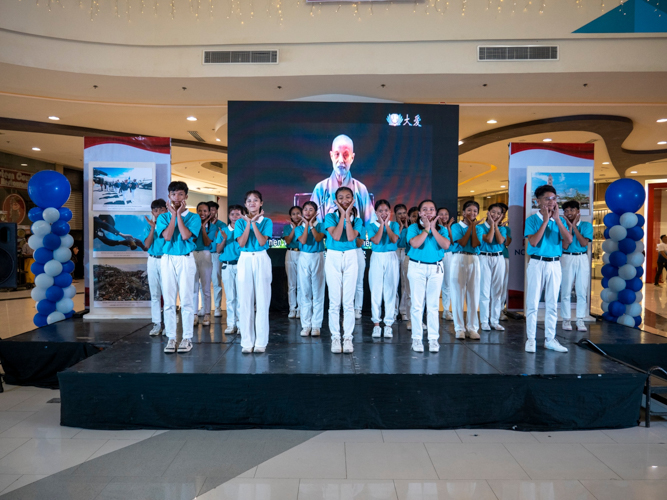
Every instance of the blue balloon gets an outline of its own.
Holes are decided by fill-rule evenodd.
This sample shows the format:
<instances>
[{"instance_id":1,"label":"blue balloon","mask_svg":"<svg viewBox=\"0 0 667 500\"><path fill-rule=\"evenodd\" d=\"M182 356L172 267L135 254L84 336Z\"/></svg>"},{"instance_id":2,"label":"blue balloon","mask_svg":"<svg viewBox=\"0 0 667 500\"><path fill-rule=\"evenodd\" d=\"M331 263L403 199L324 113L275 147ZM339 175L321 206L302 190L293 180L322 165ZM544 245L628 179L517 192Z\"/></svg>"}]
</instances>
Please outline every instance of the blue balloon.
<instances>
[{"instance_id":1,"label":"blue balloon","mask_svg":"<svg viewBox=\"0 0 667 500\"><path fill-rule=\"evenodd\" d=\"M603 319L610 322L616 323L618 318L612 315L608 312L607 312L602 315L602 317Z\"/></svg>"},{"instance_id":2,"label":"blue balloon","mask_svg":"<svg viewBox=\"0 0 667 500\"><path fill-rule=\"evenodd\" d=\"M33 262L30 269L32 273L36 276L40 274L44 273L44 265L37 262Z\"/></svg>"},{"instance_id":3,"label":"blue balloon","mask_svg":"<svg viewBox=\"0 0 667 500\"><path fill-rule=\"evenodd\" d=\"M38 313L34 316L33 321L36 327L40 328L46 326L47 326L47 316Z\"/></svg>"},{"instance_id":4,"label":"blue balloon","mask_svg":"<svg viewBox=\"0 0 667 500\"><path fill-rule=\"evenodd\" d=\"M612 212L605 215L603 221L604 225L608 228L610 228L616 225L620 225L620 215L618 215Z\"/></svg>"},{"instance_id":5,"label":"blue balloon","mask_svg":"<svg viewBox=\"0 0 667 500\"><path fill-rule=\"evenodd\" d=\"M53 259L53 251L52 251L45 247L41 247L36 250L33 255L35 261L41 264L44 264L49 261Z\"/></svg>"},{"instance_id":6,"label":"blue balloon","mask_svg":"<svg viewBox=\"0 0 667 500\"><path fill-rule=\"evenodd\" d=\"M56 311L56 305L54 302L45 299L38 302L36 306L38 312L43 315L48 316L52 312Z\"/></svg>"},{"instance_id":7,"label":"blue balloon","mask_svg":"<svg viewBox=\"0 0 667 500\"><path fill-rule=\"evenodd\" d=\"M62 299L64 295L63 289L59 286L53 285L46 290L46 298L50 301L55 303Z\"/></svg>"},{"instance_id":8,"label":"blue balloon","mask_svg":"<svg viewBox=\"0 0 667 500\"><path fill-rule=\"evenodd\" d=\"M618 268L613 266L614 265L607 264L602 267L601 272L602 275L607 278L611 278L615 276L618 276Z\"/></svg>"},{"instance_id":9,"label":"blue balloon","mask_svg":"<svg viewBox=\"0 0 667 500\"><path fill-rule=\"evenodd\" d=\"M635 292L626 288L618 293L618 301L625 305L631 304L635 302L636 296Z\"/></svg>"},{"instance_id":10,"label":"blue balloon","mask_svg":"<svg viewBox=\"0 0 667 500\"><path fill-rule=\"evenodd\" d=\"M60 274L54 278L54 285L59 287L61 288L65 288L70 286L72 282L72 276L68 273L62 273ZM634 298L633 301L634 303Z\"/></svg>"},{"instance_id":11,"label":"blue balloon","mask_svg":"<svg viewBox=\"0 0 667 500\"><path fill-rule=\"evenodd\" d=\"M71 274L74 270L75 266L74 262L70 261L66 261L68 262L63 263L63 268L62 272L64 273Z\"/></svg>"},{"instance_id":12,"label":"blue balloon","mask_svg":"<svg viewBox=\"0 0 667 500\"><path fill-rule=\"evenodd\" d=\"M28 184L28 193L33 202L43 209L52 207L59 208L68 200L71 192L71 188L68 179L62 174L52 170L42 170L32 176Z\"/></svg>"},{"instance_id":13,"label":"blue balloon","mask_svg":"<svg viewBox=\"0 0 667 500\"><path fill-rule=\"evenodd\" d=\"M603 234L603 235L605 239L609 239L610 237L609 233L610 229L611 228L605 228Z\"/></svg>"},{"instance_id":14,"label":"blue balloon","mask_svg":"<svg viewBox=\"0 0 667 500\"><path fill-rule=\"evenodd\" d=\"M43 216L42 215L43 209L38 207L33 207L35 208L30 209L28 213L28 218L33 222L35 222L39 220L43 220Z\"/></svg>"},{"instance_id":15,"label":"blue balloon","mask_svg":"<svg viewBox=\"0 0 667 500\"><path fill-rule=\"evenodd\" d=\"M59 207L60 216L60 220L64 221L65 222L69 222L72 218L73 215L70 209L66 207L61 207L60 209Z\"/></svg>"},{"instance_id":16,"label":"blue balloon","mask_svg":"<svg viewBox=\"0 0 667 500\"><path fill-rule=\"evenodd\" d=\"M643 286L643 283L641 279L637 277L636 277L631 280L627 280L626 283L626 288L631 290L635 292L637 292L641 290Z\"/></svg>"},{"instance_id":17,"label":"blue balloon","mask_svg":"<svg viewBox=\"0 0 667 500\"><path fill-rule=\"evenodd\" d=\"M602 288L608 288L609 280L609 278L603 277L601 281L601 284Z\"/></svg>"},{"instance_id":18,"label":"blue balloon","mask_svg":"<svg viewBox=\"0 0 667 500\"><path fill-rule=\"evenodd\" d=\"M637 316L635 317L634 318L635 324L635 328L638 328L642 322L641 316Z\"/></svg>"},{"instance_id":19,"label":"blue balloon","mask_svg":"<svg viewBox=\"0 0 667 500\"><path fill-rule=\"evenodd\" d=\"M617 300L610 303L608 308L608 312L612 315L618 317L624 314L625 314L626 306L619 301Z\"/></svg>"},{"instance_id":20,"label":"blue balloon","mask_svg":"<svg viewBox=\"0 0 667 500\"><path fill-rule=\"evenodd\" d=\"M70 225L66 222L62 220L58 220L52 224L51 228L52 234L59 236L63 236L69 233L70 229Z\"/></svg>"},{"instance_id":21,"label":"blue balloon","mask_svg":"<svg viewBox=\"0 0 667 500\"><path fill-rule=\"evenodd\" d=\"M627 230L627 238L629 238L635 241L638 241L644 238L644 230L640 227L636 226Z\"/></svg>"},{"instance_id":22,"label":"blue balloon","mask_svg":"<svg viewBox=\"0 0 667 500\"><path fill-rule=\"evenodd\" d=\"M645 219L642 215L638 214L636 214L638 221L636 225L636 226L643 227L643 226L645 223Z\"/></svg>"},{"instance_id":23,"label":"blue balloon","mask_svg":"<svg viewBox=\"0 0 667 500\"><path fill-rule=\"evenodd\" d=\"M618 245L619 251L623 252L624 254L628 254L633 253L636 249L636 244L634 240L630 238L627 237L622 240L618 242Z\"/></svg>"},{"instance_id":24,"label":"blue balloon","mask_svg":"<svg viewBox=\"0 0 667 500\"><path fill-rule=\"evenodd\" d=\"M54 250L58 249L61 245L61 240L59 236L50 232L49 234L45 235L43 239L43 246L50 250Z\"/></svg>"},{"instance_id":25,"label":"blue balloon","mask_svg":"<svg viewBox=\"0 0 667 500\"><path fill-rule=\"evenodd\" d=\"M643 267L636 267L636 274L635 278L640 278L643 276L644 272L644 271Z\"/></svg>"},{"instance_id":26,"label":"blue balloon","mask_svg":"<svg viewBox=\"0 0 667 500\"><path fill-rule=\"evenodd\" d=\"M605 193L605 201L610 210L619 216L627 212L636 213L644 203L645 199L645 194L644 185L633 179L625 178L614 181L607 189Z\"/></svg>"},{"instance_id":27,"label":"blue balloon","mask_svg":"<svg viewBox=\"0 0 667 500\"><path fill-rule=\"evenodd\" d=\"M620 251L616 251L612 253L611 254L609 258L609 262L611 265L619 268L627 263L627 258L626 254Z\"/></svg>"},{"instance_id":28,"label":"blue balloon","mask_svg":"<svg viewBox=\"0 0 667 500\"><path fill-rule=\"evenodd\" d=\"M72 317L75 313L73 310L67 313L65 313L65 318L68 319Z\"/></svg>"}]
</instances>

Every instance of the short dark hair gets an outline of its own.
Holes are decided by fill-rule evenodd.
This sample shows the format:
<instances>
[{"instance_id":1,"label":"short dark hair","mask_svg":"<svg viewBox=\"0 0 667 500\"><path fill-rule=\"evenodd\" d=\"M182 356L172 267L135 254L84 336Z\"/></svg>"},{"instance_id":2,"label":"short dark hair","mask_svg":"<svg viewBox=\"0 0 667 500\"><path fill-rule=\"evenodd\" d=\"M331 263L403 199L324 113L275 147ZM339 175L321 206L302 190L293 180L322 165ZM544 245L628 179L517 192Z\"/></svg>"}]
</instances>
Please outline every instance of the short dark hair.
<instances>
[{"instance_id":1,"label":"short dark hair","mask_svg":"<svg viewBox=\"0 0 667 500\"><path fill-rule=\"evenodd\" d=\"M571 208L579 210L580 209L580 205L578 201L574 200L570 200L562 204L562 209L564 210L568 208Z\"/></svg>"},{"instance_id":2,"label":"short dark hair","mask_svg":"<svg viewBox=\"0 0 667 500\"><path fill-rule=\"evenodd\" d=\"M499 208L502 212L503 208L502 205L499 203L494 203L489 206L487 210L489 211L494 208Z\"/></svg>"},{"instance_id":3,"label":"short dark hair","mask_svg":"<svg viewBox=\"0 0 667 500\"><path fill-rule=\"evenodd\" d=\"M396 204L393 209L395 214L396 214L398 210L403 209L405 209L407 212L407 208L405 204Z\"/></svg>"},{"instance_id":4,"label":"short dark hair","mask_svg":"<svg viewBox=\"0 0 667 500\"><path fill-rule=\"evenodd\" d=\"M667 235L662 235L661 234L660 239L667 237Z\"/></svg>"},{"instance_id":5,"label":"short dark hair","mask_svg":"<svg viewBox=\"0 0 667 500\"><path fill-rule=\"evenodd\" d=\"M473 200L469 200L465 202L462 208L462 211L464 211L470 206L474 205L478 209L478 213L480 208L479 203Z\"/></svg>"},{"instance_id":6,"label":"short dark hair","mask_svg":"<svg viewBox=\"0 0 667 500\"><path fill-rule=\"evenodd\" d=\"M219 204L214 201L208 201L207 204L209 207L210 208L215 208L217 211L219 208Z\"/></svg>"},{"instance_id":7,"label":"short dark hair","mask_svg":"<svg viewBox=\"0 0 667 500\"><path fill-rule=\"evenodd\" d=\"M389 201L385 199L380 199L376 201L374 205L374 209L376 210L382 205L386 205L391 211L391 206Z\"/></svg>"},{"instance_id":8,"label":"short dark hair","mask_svg":"<svg viewBox=\"0 0 667 500\"><path fill-rule=\"evenodd\" d=\"M408 211L408 216L412 216L410 215L415 212L419 212L419 208L415 206L412 206Z\"/></svg>"},{"instance_id":9,"label":"short dark hair","mask_svg":"<svg viewBox=\"0 0 667 500\"><path fill-rule=\"evenodd\" d=\"M197 204L196 209L198 211L199 206L203 205L207 207L207 210L209 206L207 202L202 201Z\"/></svg>"},{"instance_id":10,"label":"short dark hair","mask_svg":"<svg viewBox=\"0 0 667 500\"><path fill-rule=\"evenodd\" d=\"M151 203L151 210L158 208L167 208L165 200L164 200L160 198L155 200Z\"/></svg>"},{"instance_id":11,"label":"short dark hair","mask_svg":"<svg viewBox=\"0 0 667 500\"><path fill-rule=\"evenodd\" d=\"M293 206L289 209L288 214L291 216L292 211L295 209L297 209L301 212L302 212L302 208L299 206L295 206L297 205Z\"/></svg>"},{"instance_id":12,"label":"short dark hair","mask_svg":"<svg viewBox=\"0 0 667 500\"><path fill-rule=\"evenodd\" d=\"M535 197L538 199L545 194L545 193L550 192L556 195L557 195L557 193L554 187L550 185L542 185L537 188L534 193Z\"/></svg>"},{"instance_id":13,"label":"short dark hair","mask_svg":"<svg viewBox=\"0 0 667 500\"><path fill-rule=\"evenodd\" d=\"M502 208L504 212L508 212L509 207L508 206L507 204L503 203L497 203L497 205L498 205Z\"/></svg>"},{"instance_id":14,"label":"short dark hair","mask_svg":"<svg viewBox=\"0 0 667 500\"><path fill-rule=\"evenodd\" d=\"M316 203L312 201L306 201L303 206L301 210L305 209L306 206L311 206L315 209L316 213L318 211L318 207Z\"/></svg>"},{"instance_id":15,"label":"short dark hair","mask_svg":"<svg viewBox=\"0 0 667 500\"><path fill-rule=\"evenodd\" d=\"M250 195L256 195L259 199L259 200L263 202L262 194L257 190L251 190L245 193L244 203L248 198Z\"/></svg>"},{"instance_id":16,"label":"short dark hair","mask_svg":"<svg viewBox=\"0 0 667 500\"><path fill-rule=\"evenodd\" d=\"M228 215L231 211L236 210L242 211L240 212L243 213L244 207L241 205L238 204L228 205Z\"/></svg>"},{"instance_id":17,"label":"short dark hair","mask_svg":"<svg viewBox=\"0 0 667 500\"><path fill-rule=\"evenodd\" d=\"M346 186L342 186L337 189L335 193L335 198L337 198L338 193L344 191L349 191L350 193L353 197L354 199L354 193L351 188L350 188Z\"/></svg>"},{"instance_id":18,"label":"short dark hair","mask_svg":"<svg viewBox=\"0 0 667 500\"><path fill-rule=\"evenodd\" d=\"M170 193L178 191L184 191L187 195L188 191L188 187L186 183L182 181L173 181L169 184L168 188L168 192Z\"/></svg>"}]
</instances>

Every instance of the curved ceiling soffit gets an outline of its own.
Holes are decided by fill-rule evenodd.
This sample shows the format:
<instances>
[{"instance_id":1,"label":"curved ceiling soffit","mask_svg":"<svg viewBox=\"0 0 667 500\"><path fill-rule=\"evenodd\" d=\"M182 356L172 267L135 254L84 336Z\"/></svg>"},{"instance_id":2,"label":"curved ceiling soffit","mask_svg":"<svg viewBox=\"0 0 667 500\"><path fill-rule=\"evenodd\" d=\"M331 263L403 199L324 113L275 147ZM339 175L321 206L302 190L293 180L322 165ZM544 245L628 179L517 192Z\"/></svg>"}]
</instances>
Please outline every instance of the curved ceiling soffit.
<instances>
[{"instance_id":1,"label":"curved ceiling soffit","mask_svg":"<svg viewBox=\"0 0 667 500\"><path fill-rule=\"evenodd\" d=\"M648 150L642 151L625 149L621 146L633 129L633 123L630 118L612 115L571 115L537 120L519 123L498 128L483 132L461 139L464 143L459 147L459 157L463 154L489 144L522 136L559 132L582 131L595 133L602 137L606 145L611 162L621 178L625 177L625 173L627 169L636 165L667 158L667 150Z\"/></svg>"}]
</instances>

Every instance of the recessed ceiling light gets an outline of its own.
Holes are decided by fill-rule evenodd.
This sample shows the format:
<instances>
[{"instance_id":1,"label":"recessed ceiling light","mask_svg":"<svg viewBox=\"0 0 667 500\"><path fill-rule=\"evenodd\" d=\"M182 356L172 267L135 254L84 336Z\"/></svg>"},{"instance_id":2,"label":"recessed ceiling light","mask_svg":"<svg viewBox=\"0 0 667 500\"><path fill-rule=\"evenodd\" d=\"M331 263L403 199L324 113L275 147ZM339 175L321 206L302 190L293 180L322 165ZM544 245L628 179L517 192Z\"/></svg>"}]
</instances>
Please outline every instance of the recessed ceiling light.
<instances>
[{"instance_id":1,"label":"recessed ceiling light","mask_svg":"<svg viewBox=\"0 0 667 500\"><path fill-rule=\"evenodd\" d=\"M656 144L660 145L664 145L667 144L667 141L660 141Z\"/></svg>"},{"instance_id":2,"label":"recessed ceiling light","mask_svg":"<svg viewBox=\"0 0 667 500\"><path fill-rule=\"evenodd\" d=\"M489 121L488 119L487 124L496 124L497 122L496 120L492 119L490 120Z\"/></svg>"},{"instance_id":3,"label":"recessed ceiling light","mask_svg":"<svg viewBox=\"0 0 667 500\"><path fill-rule=\"evenodd\" d=\"M633 171L629 172L632 174L637 174L637 171Z\"/></svg>"},{"instance_id":4,"label":"recessed ceiling light","mask_svg":"<svg viewBox=\"0 0 667 500\"><path fill-rule=\"evenodd\" d=\"M197 121L197 118L193 116L190 116L186 118L188 119L186 120L191 121Z\"/></svg>"},{"instance_id":5,"label":"recessed ceiling light","mask_svg":"<svg viewBox=\"0 0 667 500\"><path fill-rule=\"evenodd\" d=\"M488 199L489 199L492 197L490 196L485 197Z\"/></svg>"},{"instance_id":6,"label":"recessed ceiling light","mask_svg":"<svg viewBox=\"0 0 667 500\"><path fill-rule=\"evenodd\" d=\"M21 164L21 166L25 166L24 167L29 165L25 164Z\"/></svg>"},{"instance_id":7,"label":"recessed ceiling light","mask_svg":"<svg viewBox=\"0 0 667 500\"><path fill-rule=\"evenodd\" d=\"M459 140L458 143L459 146L463 144L464 142L461 140Z\"/></svg>"},{"instance_id":8,"label":"recessed ceiling light","mask_svg":"<svg viewBox=\"0 0 667 500\"><path fill-rule=\"evenodd\" d=\"M609 165L611 163L609 162L604 162L601 164L605 165Z\"/></svg>"},{"instance_id":9,"label":"recessed ceiling light","mask_svg":"<svg viewBox=\"0 0 667 500\"><path fill-rule=\"evenodd\" d=\"M657 122L659 123L663 123L667 122L667 118L660 118L662 119L658 119Z\"/></svg>"},{"instance_id":10,"label":"recessed ceiling light","mask_svg":"<svg viewBox=\"0 0 667 500\"><path fill-rule=\"evenodd\" d=\"M56 121L59 121L60 119L59 117L55 116L49 116L48 119Z\"/></svg>"},{"instance_id":11,"label":"recessed ceiling light","mask_svg":"<svg viewBox=\"0 0 667 500\"><path fill-rule=\"evenodd\" d=\"M41 149L37 147L33 147L32 150L35 151L41 151Z\"/></svg>"},{"instance_id":12,"label":"recessed ceiling light","mask_svg":"<svg viewBox=\"0 0 667 500\"><path fill-rule=\"evenodd\" d=\"M207 190L215 190L215 188L211 187L203 187L200 189Z\"/></svg>"},{"instance_id":13,"label":"recessed ceiling light","mask_svg":"<svg viewBox=\"0 0 667 500\"><path fill-rule=\"evenodd\" d=\"M220 142L221 140L218 138L216 138L216 142Z\"/></svg>"},{"instance_id":14,"label":"recessed ceiling light","mask_svg":"<svg viewBox=\"0 0 667 500\"><path fill-rule=\"evenodd\" d=\"M552 139L548 138L546 138L542 140L544 141L542 142L552 142Z\"/></svg>"},{"instance_id":15,"label":"recessed ceiling light","mask_svg":"<svg viewBox=\"0 0 667 500\"><path fill-rule=\"evenodd\" d=\"M506 186L504 185L499 186L502 188L506 188Z\"/></svg>"},{"instance_id":16,"label":"recessed ceiling light","mask_svg":"<svg viewBox=\"0 0 667 500\"><path fill-rule=\"evenodd\" d=\"M473 193L476 191L472 190L469 192Z\"/></svg>"}]
</instances>

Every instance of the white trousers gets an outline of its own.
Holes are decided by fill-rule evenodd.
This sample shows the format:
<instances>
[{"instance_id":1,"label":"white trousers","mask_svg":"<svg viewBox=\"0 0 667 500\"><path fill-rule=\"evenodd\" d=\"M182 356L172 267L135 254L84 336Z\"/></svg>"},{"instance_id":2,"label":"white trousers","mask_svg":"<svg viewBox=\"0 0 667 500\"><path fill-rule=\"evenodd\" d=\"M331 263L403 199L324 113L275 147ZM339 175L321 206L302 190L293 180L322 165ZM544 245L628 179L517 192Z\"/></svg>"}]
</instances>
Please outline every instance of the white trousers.
<instances>
[{"instance_id":1,"label":"white trousers","mask_svg":"<svg viewBox=\"0 0 667 500\"><path fill-rule=\"evenodd\" d=\"M222 299L222 292L223 290L221 278L221 263L219 259L219 253L212 252L211 255L212 270L211 275L211 279L213 286L213 301L212 308L218 310L216 309L221 309Z\"/></svg>"},{"instance_id":2,"label":"white trousers","mask_svg":"<svg viewBox=\"0 0 667 500\"><path fill-rule=\"evenodd\" d=\"M266 250L256 252L241 252L237 267L237 284L240 315L241 345L245 348L254 347L267 347L269 336L269 309L271 298L272 269L271 260Z\"/></svg>"},{"instance_id":3,"label":"white trousers","mask_svg":"<svg viewBox=\"0 0 667 500\"><path fill-rule=\"evenodd\" d=\"M199 291L201 286L203 296L201 306L205 314L210 314L211 308L211 283L212 265L210 251L207 250L193 252L196 268L196 272L193 290L194 294L193 299L194 306L196 310L199 302Z\"/></svg>"},{"instance_id":4,"label":"white trousers","mask_svg":"<svg viewBox=\"0 0 667 500\"><path fill-rule=\"evenodd\" d=\"M547 340L554 339L556 332L558 297L562 275L560 262L555 261L549 262L530 259L526 271L526 290L525 294L526 322L527 335L528 339L536 339L537 315L540 300L543 290L545 297L545 336Z\"/></svg>"},{"instance_id":5,"label":"white trousers","mask_svg":"<svg viewBox=\"0 0 667 500\"><path fill-rule=\"evenodd\" d=\"M409 269L409 265L410 261L408 256L406 255L401 263L401 274L405 276L405 280L404 299L402 297L402 306L404 304L404 311L402 311L402 316L409 315L411 319L411 296L410 281L408 277Z\"/></svg>"},{"instance_id":6,"label":"white trousers","mask_svg":"<svg viewBox=\"0 0 667 500\"><path fill-rule=\"evenodd\" d=\"M298 307L298 265L300 254L300 252L287 249L285 256L285 268L287 276L288 288L288 299L290 311L295 311Z\"/></svg>"},{"instance_id":7,"label":"white trousers","mask_svg":"<svg viewBox=\"0 0 667 500\"><path fill-rule=\"evenodd\" d=\"M410 283L411 301L411 319L412 331L411 338L421 340L423 336L422 320L424 311L424 301L426 301L426 308L428 336L428 340L437 340L439 337L439 312L438 301L444 275L442 261L435 264L426 264L414 262L410 262L408 270L408 279Z\"/></svg>"},{"instance_id":8,"label":"white trousers","mask_svg":"<svg viewBox=\"0 0 667 500\"><path fill-rule=\"evenodd\" d=\"M451 259L451 264L449 276L450 280L451 299L453 319L456 333L467 330L477 332L479 328L477 311L479 302L480 292L480 267L478 255L473 255L461 253L454 253ZM467 313L466 321L464 324L464 299L466 303Z\"/></svg>"},{"instance_id":9,"label":"white trousers","mask_svg":"<svg viewBox=\"0 0 667 500\"><path fill-rule=\"evenodd\" d=\"M404 319L406 315L406 305L405 303L408 286L407 281L407 267L404 269L403 263L405 259L405 248L399 248L396 250L398 270L398 275L400 278L400 290L397 285L396 310L401 313L402 319Z\"/></svg>"},{"instance_id":10,"label":"white trousers","mask_svg":"<svg viewBox=\"0 0 667 500\"><path fill-rule=\"evenodd\" d=\"M323 319L325 287L324 253L320 252L312 253L300 252L301 254L298 260L298 282L299 290L298 299L299 303L300 317L302 328L321 328Z\"/></svg>"},{"instance_id":11,"label":"white trousers","mask_svg":"<svg viewBox=\"0 0 667 500\"><path fill-rule=\"evenodd\" d=\"M162 295L161 278L161 259L148 256L147 271L151 300L151 316L153 324L161 324L162 320L161 313L161 299Z\"/></svg>"},{"instance_id":12,"label":"white trousers","mask_svg":"<svg viewBox=\"0 0 667 500\"><path fill-rule=\"evenodd\" d=\"M499 325L499 319L503 301L502 296L504 277L505 279L505 260L502 255L496 256L487 256L479 255L480 267L480 289L479 312L481 324Z\"/></svg>"},{"instance_id":13,"label":"white trousers","mask_svg":"<svg viewBox=\"0 0 667 500\"><path fill-rule=\"evenodd\" d=\"M387 252L373 252L370 259L369 278L369 285L371 296L372 321L379 324L381 320L382 305L383 297L385 308L384 326L390 326L394 323L396 302L396 294L398 279L398 259L395 251Z\"/></svg>"},{"instance_id":14,"label":"white trousers","mask_svg":"<svg viewBox=\"0 0 667 500\"><path fill-rule=\"evenodd\" d=\"M164 254L160 260L161 264L162 291L164 300L164 319L167 338L176 339L176 309L177 297L180 297L181 314L184 339L192 338L195 307L193 301L193 290L196 271L195 257L191 254L187 256Z\"/></svg>"},{"instance_id":15,"label":"white trousers","mask_svg":"<svg viewBox=\"0 0 667 500\"><path fill-rule=\"evenodd\" d=\"M590 262L587 254L577 255L571 255L564 253L560 259L562 275L561 296L561 317L566 320L571 320L571 297L573 283L575 287L576 299L576 315L577 319L584 319L588 314L588 293L590 281Z\"/></svg>"},{"instance_id":16,"label":"white trousers","mask_svg":"<svg viewBox=\"0 0 667 500\"><path fill-rule=\"evenodd\" d=\"M504 258L505 264L505 274L503 284L503 288L501 298L501 307L507 303L508 299L508 293L509 271L509 258Z\"/></svg>"},{"instance_id":17,"label":"white trousers","mask_svg":"<svg viewBox=\"0 0 667 500\"><path fill-rule=\"evenodd\" d=\"M329 329L333 338L340 338L340 309L342 303L344 316L343 323L343 338L352 338L355 323L354 306L355 291L357 284L358 262L358 254L357 249L345 251L328 250L325 261L325 273L329 296Z\"/></svg>"},{"instance_id":18,"label":"white trousers","mask_svg":"<svg viewBox=\"0 0 667 500\"><path fill-rule=\"evenodd\" d=\"M221 278L224 286L226 301L227 327L239 326L240 316L237 288L237 265L233 263L233 265L221 262Z\"/></svg>"},{"instance_id":19,"label":"white trousers","mask_svg":"<svg viewBox=\"0 0 667 500\"><path fill-rule=\"evenodd\" d=\"M442 306L444 312L449 312L451 303L451 295L450 288L449 271L451 266L452 252L446 252L442 260L445 278L442 283L441 298Z\"/></svg>"},{"instance_id":20,"label":"white trousers","mask_svg":"<svg viewBox=\"0 0 667 500\"><path fill-rule=\"evenodd\" d=\"M357 278L356 285L356 289L354 297L354 310L362 310L363 306L363 299L364 289L363 285L365 273L366 263L366 256L364 250L361 248L357 248L356 251L358 262L357 268L358 268Z\"/></svg>"}]
</instances>

